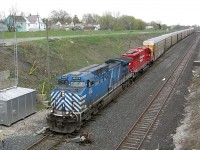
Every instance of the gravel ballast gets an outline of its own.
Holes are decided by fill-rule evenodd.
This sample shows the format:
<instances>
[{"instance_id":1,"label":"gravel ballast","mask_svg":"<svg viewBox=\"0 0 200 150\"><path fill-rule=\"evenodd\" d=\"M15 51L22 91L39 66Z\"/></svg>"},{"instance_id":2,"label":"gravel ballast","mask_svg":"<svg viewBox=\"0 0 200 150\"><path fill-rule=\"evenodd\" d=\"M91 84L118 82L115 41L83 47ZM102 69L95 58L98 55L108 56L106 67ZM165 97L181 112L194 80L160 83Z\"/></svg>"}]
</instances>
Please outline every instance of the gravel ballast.
<instances>
[{"instance_id":1,"label":"gravel ballast","mask_svg":"<svg viewBox=\"0 0 200 150\"><path fill-rule=\"evenodd\" d=\"M95 121L91 121L87 123L87 126L83 127L80 131L85 131L90 133L92 142L90 145L80 145L77 143L64 143L60 149L71 149L76 150L81 149L94 150L92 149L101 150L110 150L115 149L120 142L130 129L141 113L147 105L151 98L158 89L162 85L163 81L162 80L168 76L185 52L191 45L193 40L197 37L195 35L191 35L178 43L172 47L167 57L165 55L160 58L152 67L125 92L106 107L95 117ZM181 80L175 92L164 111L163 116L157 129L155 133L152 137L147 149L153 149L157 148L158 144L164 149L173 149L173 142L171 134L174 132L180 121L183 116L184 105L185 103L184 97L187 92L187 86L189 82L190 72L187 68L185 74ZM10 127L1 126L5 137L5 147L1 149L18 150L24 149L32 144L42 136L40 135L35 135L37 131L41 130L42 128L46 126L46 115L49 110L43 110L29 117L24 120L18 122ZM166 57L165 61L163 59Z\"/></svg>"}]
</instances>

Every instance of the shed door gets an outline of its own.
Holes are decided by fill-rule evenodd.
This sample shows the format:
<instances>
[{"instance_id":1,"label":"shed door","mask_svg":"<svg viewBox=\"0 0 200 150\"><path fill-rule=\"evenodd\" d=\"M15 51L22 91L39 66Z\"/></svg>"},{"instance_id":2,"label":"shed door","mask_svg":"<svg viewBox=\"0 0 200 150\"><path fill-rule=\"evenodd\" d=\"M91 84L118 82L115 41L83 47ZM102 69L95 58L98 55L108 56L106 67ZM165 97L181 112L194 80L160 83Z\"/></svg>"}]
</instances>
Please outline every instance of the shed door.
<instances>
[{"instance_id":1,"label":"shed door","mask_svg":"<svg viewBox=\"0 0 200 150\"><path fill-rule=\"evenodd\" d=\"M13 100L11 100L11 107L12 119L12 123L13 123L19 120L18 113L18 100L20 99L17 98Z\"/></svg>"}]
</instances>

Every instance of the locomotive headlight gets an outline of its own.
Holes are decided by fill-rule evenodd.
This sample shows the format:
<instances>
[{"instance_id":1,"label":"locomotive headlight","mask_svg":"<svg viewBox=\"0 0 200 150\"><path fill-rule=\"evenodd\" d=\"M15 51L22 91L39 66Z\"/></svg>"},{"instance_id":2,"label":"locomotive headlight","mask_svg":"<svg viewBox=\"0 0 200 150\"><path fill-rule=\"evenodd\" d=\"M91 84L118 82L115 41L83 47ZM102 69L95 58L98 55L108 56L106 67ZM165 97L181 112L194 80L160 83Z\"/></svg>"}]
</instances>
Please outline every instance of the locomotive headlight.
<instances>
[{"instance_id":1,"label":"locomotive headlight","mask_svg":"<svg viewBox=\"0 0 200 150\"><path fill-rule=\"evenodd\" d=\"M67 110L66 112L67 116L69 113Z\"/></svg>"},{"instance_id":2,"label":"locomotive headlight","mask_svg":"<svg viewBox=\"0 0 200 150\"><path fill-rule=\"evenodd\" d=\"M62 92L62 97L65 97L65 92Z\"/></svg>"},{"instance_id":3,"label":"locomotive headlight","mask_svg":"<svg viewBox=\"0 0 200 150\"><path fill-rule=\"evenodd\" d=\"M54 110L50 110L51 114L53 111Z\"/></svg>"}]
</instances>

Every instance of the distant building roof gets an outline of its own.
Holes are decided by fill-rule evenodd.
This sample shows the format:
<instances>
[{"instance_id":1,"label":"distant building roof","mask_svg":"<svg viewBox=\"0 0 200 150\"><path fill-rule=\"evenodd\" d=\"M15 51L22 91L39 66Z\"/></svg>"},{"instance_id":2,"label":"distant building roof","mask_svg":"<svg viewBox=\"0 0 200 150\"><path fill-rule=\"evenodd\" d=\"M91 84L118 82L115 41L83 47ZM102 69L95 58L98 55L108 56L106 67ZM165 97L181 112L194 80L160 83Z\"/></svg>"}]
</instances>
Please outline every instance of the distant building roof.
<instances>
[{"instance_id":1,"label":"distant building roof","mask_svg":"<svg viewBox=\"0 0 200 150\"><path fill-rule=\"evenodd\" d=\"M32 24L36 23L36 22L39 17L39 15L29 15L27 18L30 23Z\"/></svg>"},{"instance_id":2,"label":"distant building roof","mask_svg":"<svg viewBox=\"0 0 200 150\"><path fill-rule=\"evenodd\" d=\"M22 16L18 16L10 15L6 18L8 19L12 18L13 21L15 18L15 21L20 22L26 22L25 18Z\"/></svg>"},{"instance_id":3,"label":"distant building roof","mask_svg":"<svg viewBox=\"0 0 200 150\"><path fill-rule=\"evenodd\" d=\"M5 24L5 21L4 20L0 20L0 24Z\"/></svg>"},{"instance_id":4,"label":"distant building roof","mask_svg":"<svg viewBox=\"0 0 200 150\"><path fill-rule=\"evenodd\" d=\"M14 16L16 21L25 22L26 22L25 18L22 16Z\"/></svg>"}]
</instances>

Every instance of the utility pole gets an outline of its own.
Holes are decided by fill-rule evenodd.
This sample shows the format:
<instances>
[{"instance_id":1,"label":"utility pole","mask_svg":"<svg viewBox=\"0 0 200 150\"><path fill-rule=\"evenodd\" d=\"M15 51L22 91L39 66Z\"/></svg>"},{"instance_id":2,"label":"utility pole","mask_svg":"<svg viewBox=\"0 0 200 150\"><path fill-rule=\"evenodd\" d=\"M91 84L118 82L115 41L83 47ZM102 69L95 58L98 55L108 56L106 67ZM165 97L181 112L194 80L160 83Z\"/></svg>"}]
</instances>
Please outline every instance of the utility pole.
<instances>
[{"instance_id":1,"label":"utility pole","mask_svg":"<svg viewBox=\"0 0 200 150\"><path fill-rule=\"evenodd\" d=\"M2 27L1 31L2 33L2 46L3 48L5 46L4 37L5 39L4 34L5 29L4 28L6 27Z\"/></svg>"},{"instance_id":2,"label":"utility pole","mask_svg":"<svg viewBox=\"0 0 200 150\"><path fill-rule=\"evenodd\" d=\"M46 19L46 24L47 38L47 66L48 80L48 94L50 94L50 57L49 59L50 55L49 44L49 37L48 33L49 35L48 31L48 27L49 29L48 24L48 19Z\"/></svg>"},{"instance_id":3,"label":"utility pole","mask_svg":"<svg viewBox=\"0 0 200 150\"><path fill-rule=\"evenodd\" d=\"M37 11L38 22L39 24L39 32L40 30L40 19Z\"/></svg>"},{"instance_id":4,"label":"utility pole","mask_svg":"<svg viewBox=\"0 0 200 150\"><path fill-rule=\"evenodd\" d=\"M14 25L14 58L15 72L15 86L19 85L18 84L18 53L17 44L16 29L17 25L16 27L16 19L15 14L13 18L14 20L13 19Z\"/></svg>"},{"instance_id":5,"label":"utility pole","mask_svg":"<svg viewBox=\"0 0 200 150\"><path fill-rule=\"evenodd\" d=\"M131 23L129 23L129 48L130 50L131 42Z\"/></svg>"}]
</instances>

